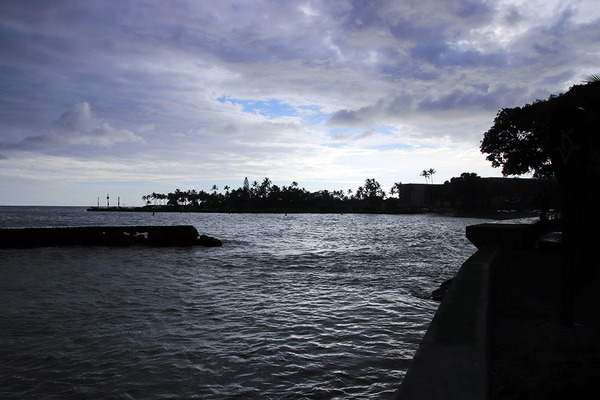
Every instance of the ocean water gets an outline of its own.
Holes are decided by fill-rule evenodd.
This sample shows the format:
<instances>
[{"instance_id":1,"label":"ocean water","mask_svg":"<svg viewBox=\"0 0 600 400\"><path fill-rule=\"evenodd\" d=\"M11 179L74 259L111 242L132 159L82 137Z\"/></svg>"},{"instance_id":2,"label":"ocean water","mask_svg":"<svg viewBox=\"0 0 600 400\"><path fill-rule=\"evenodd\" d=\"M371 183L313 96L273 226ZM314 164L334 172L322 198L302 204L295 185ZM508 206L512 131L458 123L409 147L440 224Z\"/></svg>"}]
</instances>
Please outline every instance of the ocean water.
<instances>
[{"instance_id":1,"label":"ocean water","mask_svg":"<svg viewBox=\"0 0 600 400\"><path fill-rule=\"evenodd\" d=\"M202 233L222 239L223 248L65 247L0 250L0 398L89 399L106 398L113 399L379 399L392 398L439 304L429 299L432 290L456 273L462 262L476 250L465 238L465 226L487 221L431 215L242 214L89 212L80 207L0 207L0 227L144 224L192 224Z\"/></svg>"}]
</instances>

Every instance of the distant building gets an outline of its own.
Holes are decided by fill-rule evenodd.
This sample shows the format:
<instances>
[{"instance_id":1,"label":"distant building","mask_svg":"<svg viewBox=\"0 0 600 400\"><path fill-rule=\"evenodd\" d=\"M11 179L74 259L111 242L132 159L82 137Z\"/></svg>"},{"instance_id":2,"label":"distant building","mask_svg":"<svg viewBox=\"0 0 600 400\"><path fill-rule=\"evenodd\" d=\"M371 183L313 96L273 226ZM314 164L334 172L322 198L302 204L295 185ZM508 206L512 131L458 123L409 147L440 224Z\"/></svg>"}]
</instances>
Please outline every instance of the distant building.
<instances>
[{"instance_id":1,"label":"distant building","mask_svg":"<svg viewBox=\"0 0 600 400\"><path fill-rule=\"evenodd\" d=\"M431 186L426 184L402 184L402 186L399 195L399 202L401 206L406 207L410 207L421 208L426 206L426 187Z\"/></svg>"},{"instance_id":2,"label":"distant building","mask_svg":"<svg viewBox=\"0 0 600 400\"><path fill-rule=\"evenodd\" d=\"M551 208L557 208L560 204L560 197L558 183L554 180L546 180L519 178L478 178L470 180L454 179L443 184L402 184L399 193L398 206L412 208L440 208L444 207L477 209L482 210L496 210L509 209L513 210L540 209L544 204Z\"/></svg>"}]
</instances>

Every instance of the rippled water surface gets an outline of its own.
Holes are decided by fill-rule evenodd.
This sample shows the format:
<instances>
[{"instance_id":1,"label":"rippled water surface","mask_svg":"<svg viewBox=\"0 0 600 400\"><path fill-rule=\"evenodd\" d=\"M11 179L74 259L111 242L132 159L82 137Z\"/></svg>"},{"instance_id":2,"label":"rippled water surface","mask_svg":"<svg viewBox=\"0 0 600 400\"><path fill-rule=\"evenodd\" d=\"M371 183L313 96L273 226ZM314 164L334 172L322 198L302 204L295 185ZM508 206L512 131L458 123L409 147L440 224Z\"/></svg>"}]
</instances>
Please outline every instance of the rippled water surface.
<instances>
[{"instance_id":1,"label":"rippled water surface","mask_svg":"<svg viewBox=\"0 0 600 400\"><path fill-rule=\"evenodd\" d=\"M431 291L457 271L461 263L476 250L464 237L465 226L483 221L430 215L238 214L121 213L86 212L85 208L44 208L0 207L0 227L144 224L192 224L201 232L223 240L221 248L68 247L0 250L0 398L86 398L313 399L392 398L439 303L428 300Z\"/></svg>"}]
</instances>

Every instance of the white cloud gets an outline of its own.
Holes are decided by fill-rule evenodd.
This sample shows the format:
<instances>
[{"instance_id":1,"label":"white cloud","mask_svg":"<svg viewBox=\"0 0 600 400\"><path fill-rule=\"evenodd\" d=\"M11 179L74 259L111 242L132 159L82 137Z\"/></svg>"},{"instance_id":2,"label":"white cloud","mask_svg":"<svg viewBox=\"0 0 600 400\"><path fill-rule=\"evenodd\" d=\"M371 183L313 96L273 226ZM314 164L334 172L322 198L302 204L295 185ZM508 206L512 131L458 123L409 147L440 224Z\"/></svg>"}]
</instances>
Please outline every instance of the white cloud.
<instances>
[{"instance_id":1,"label":"white cloud","mask_svg":"<svg viewBox=\"0 0 600 400\"><path fill-rule=\"evenodd\" d=\"M40 135L26 137L18 143L3 143L2 147L6 149L37 151L55 151L66 147L82 145L96 147L111 147L119 143L143 143L144 139L125 129L116 129L108 123L97 120L92 114L89 104L85 102L75 104L69 111L62 114L58 120L54 122L48 133Z\"/></svg>"},{"instance_id":2,"label":"white cloud","mask_svg":"<svg viewBox=\"0 0 600 400\"><path fill-rule=\"evenodd\" d=\"M56 142L63 142L66 144L99 146L102 147L110 147L118 143L139 143L144 141L141 137L137 136L131 131L123 129L118 130L112 127L109 123L98 121L92 114L90 106L87 102L83 102L74 105L70 110L62 115L56 123L54 128L50 134Z\"/></svg>"},{"instance_id":3,"label":"white cloud","mask_svg":"<svg viewBox=\"0 0 600 400\"><path fill-rule=\"evenodd\" d=\"M57 157L45 178L76 174L81 181L98 182L102 179L133 180L135 174L148 181L171 182L173 187L197 182L242 179L245 175L330 184L337 181L362 183L367 176L386 181L420 181L419 171L433 166L440 177L469 170L485 175L498 174L477 150L482 134L490 127L499 108L520 105L564 90L599 70L600 12L594 0L570 1L515 0L389 1L366 2L310 0L278 2L233 0L214 2L180 1L167 8L162 2L86 3L0 2L0 37L12 38L0 44L0 62L3 74L0 83L0 168L21 164L26 176L42 175L41 165L26 157ZM288 107L278 113L275 108L259 112L225 99L266 102L267 107ZM94 166L94 173L80 165L67 167L67 160ZM431 165L432 157L444 165Z\"/></svg>"}]
</instances>

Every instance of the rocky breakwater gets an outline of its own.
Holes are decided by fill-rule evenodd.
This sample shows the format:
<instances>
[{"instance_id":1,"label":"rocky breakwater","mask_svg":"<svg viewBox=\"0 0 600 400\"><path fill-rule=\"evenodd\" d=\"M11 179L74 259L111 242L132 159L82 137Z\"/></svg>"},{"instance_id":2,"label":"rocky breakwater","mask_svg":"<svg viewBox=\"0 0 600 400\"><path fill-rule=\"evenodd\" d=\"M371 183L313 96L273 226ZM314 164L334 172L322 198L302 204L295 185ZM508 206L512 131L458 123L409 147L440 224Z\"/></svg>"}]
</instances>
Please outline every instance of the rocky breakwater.
<instances>
[{"instance_id":1,"label":"rocky breakwater","mask_svg":"<svg viewBox=\"0 0 600 400\"><path fill-rule=\"evenodd\" d=\"M102 226L68 227L18 228L0 228L0 248L20 248L81 245L86 246L92 245L126 247L132 245L163 246L191 246L198 245L208 247L217 247L222 245L221 240L205 235L200 235L195 227L188 225L179 225L175 226Z\"/></svg>"}]
</instances>

